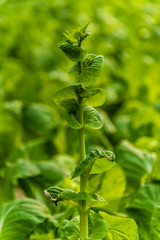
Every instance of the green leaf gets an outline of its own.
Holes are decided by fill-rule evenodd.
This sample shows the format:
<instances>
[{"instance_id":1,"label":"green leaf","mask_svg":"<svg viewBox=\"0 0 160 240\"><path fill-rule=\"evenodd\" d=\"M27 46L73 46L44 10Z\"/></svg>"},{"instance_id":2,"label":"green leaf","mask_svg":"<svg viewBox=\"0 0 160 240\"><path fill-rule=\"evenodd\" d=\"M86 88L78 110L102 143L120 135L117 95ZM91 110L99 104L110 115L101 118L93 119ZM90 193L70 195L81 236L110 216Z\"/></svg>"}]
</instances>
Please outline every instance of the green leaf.
<instances>
[{"instance_id":1,"label":"green leaf","mask_svg":"<svg viewBox=\"0 0 160 240\"><path fill-rule=\"evenodd\" d=\"M84 126L78 121L78 106L77 104L73 104L71 105L66 107L65 115L66 119L67 123L68 121L69 126L73 128L74 129L80 129Z\"/></svg>"},{"instance_id":2,"label":"green leaf","mask_svg":"<svg viewBox=\"0 0 160 240\"><path fill-rule=\"evenodd\" d=\"M51 218L50 212L49 211L46 206L39 202L35 200L27 199L19 199L21 200L16 200L4 205L0 208L0 239L3 240L11 240L15 239L20 240L20 239L27 240L29 236L34 230L37 225L41 223L43 223L46 218ZM52 221L52 228L57 223Z\"/></svg>"},{"instance_id":3,"label":"green leaf","mask_svg":"<svg viewBox=\"0 0 160 240\"><path fill-rule=\"evenodd\" d=\"M84 126L94 129L100 129L103 125L103 120L99 113L93 108L88 106L84 106Z\"/></svg>"},{"instance_id":4,"label":"green leaf","mask_svg":"<svg viewBox=\"0 0 160 240\"><path fill-rule=\"evenodd\" d=\"M108 225L107 238L105 239L110 240L116 239L121 240L138 240L139 238L138 233L138 229L136 224L134 220L129 218L127 218L115 217L103 212L100 212L100 213L104 218L107 222Z\"/></svg>"},{"instance_id":5,"label":"green leaf","mask_svg":"<svg viewBox=\"0 0 160 240\"><path fill-rule=\"evenodd\" d=\"M45 194L56 204L58 203L56 202L63 200L78 201L82 200L89 201L100 201L104 202L105 200L99 196L95 194L91 193L89 193L81 192L77 193L73 191L68 189L64 189L54 186L52 186L45 190Z\"/></svg>"},{"instance_id":6,"label":"green leaf","mask_svg":"<svg viewBox=\"0 0 160 240\"><path fill-rule=\"evenodd\" d=\"M88 170L91 174L96 173L101 173L110 169L114 166L115 162L115 155L110 151L104 151L100 152L100 151L96 149L96 150L90 152L90 153L86 158L85 160L81 161L77 167L75 169L72 176L72 179L82 175L84 172Z\"/></svg>"},{"instance_id":7,"label":"green leaf","mask_svg":"<svg viewBox=\"0 0 160 240\"><path fill-rule=\"evenodd\" d=\"M96 56L92 54L88 54L84 61L82 63L83 66L81 74L78 77L78 81L84 84L84 86L91 86L99 77L101 73L103 65L104 59L103 61L103 56L100 55Z\"/></svg>"},{"instance_id":8,"label":"green leaf","mask_svg":"<svg viewBox=\"0 0 160 240\"><path fill-rule=\"evenodd\" d=\"M80 90L82 86L82 84L76 84L72 85L62 89L54 94L53 98L54 102L58 105L60 105L64 107L67 105L77 102L78 104L78 93Z\"/></svg>"},{"instance_id":9,"label":"green leaf","mask_svg":"<svg viewBox=\"0 0 160 240\"><path fill-rule=\"evenodd\" d=\"M130 143L126 140L121 142L117 149L116 154L118 157L117 161L122 167L125 171L126 176L131 179L138 180L139 180L146 174L151 173L156 160L156 156L154 153L150 153L146 151L137 149Z\"/></svg>"},{"instance_id":10,"label":"green leaf","mask_svg":"<svg viewBox=\"0 0 160 240\"><path fill-rule=\"evenodd\" d=\"M85 104L91 106L95 107L98 106L103 105L106 99L107 95L107 94L106 90L99 88L95 88L93 89L89 89L87 92L88 96L89 97L85 98L84 99Z\"/></svg>"},{"instance_id":11,"label":"green leaf","mask_svg":"<svg viewBox=\"0 0 160 240\"><path fill-rule=\"evenodd\" d=\"M60 45L60 48L68 58L74 62L78 62L83 60L85 56L85 52L82 48L75 45L73 45L69 43L64 43Z\"/></svg>"}]
</instances>

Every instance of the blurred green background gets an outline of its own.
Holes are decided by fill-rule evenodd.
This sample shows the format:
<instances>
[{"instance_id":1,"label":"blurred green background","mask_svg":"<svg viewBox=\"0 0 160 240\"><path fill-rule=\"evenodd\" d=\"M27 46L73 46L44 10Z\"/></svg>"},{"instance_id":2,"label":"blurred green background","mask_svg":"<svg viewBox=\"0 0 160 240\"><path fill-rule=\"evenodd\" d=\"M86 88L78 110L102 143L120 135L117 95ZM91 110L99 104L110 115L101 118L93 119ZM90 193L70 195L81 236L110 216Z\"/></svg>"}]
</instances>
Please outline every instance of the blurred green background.
<instances>
[{"instance_id":1,"label":"blurred green background","mask_svg":"<svg viewBox=\"0 0 160 240\"><path fill-rule=\"evenodd\" d=\"M43 194L43 190L47 187L55 184L69 188L78 189L78 183L69 181L70 172L74 169L79 156L77 135L77 131L69 128L65 120L63 109L56 106L52 100L53 94L61 88L74 83L74 79L66 73L73 63L65 57L58 47L65 39L62 33L71 30L92 19L88 31L92 33L84 42L83 46L88 52L104 56L104 69L100 79L94 86L105 88L108 94L106 103L99 109L104 119L104 127L100 130L86 130L86 138L87 152L95 147L109 149L115 151L117 156L118 168L114 169L112 174L107 173L108 178L113 179L111 186L107 190L111 205L106 207L106 211L118 211L125 212L129 202L144 183L157 183L159 187L160 175L159 171L160 163L159 159L160 149L160 49L159 45L160 39L160 0L119 1L115 0L87 0L83 1L67 0L1 0L0 5L0 127L0 204L25 196L31 197L47 204L54 213L63 212L66 208L65 204L56 208L52 206ZM116 196L117 188L120 196ZM119 178L114 180L118 173ZM92 184L89 189L93 191ZM70 217L71 213L66 216Z\"/></svg>"}]
</instances>

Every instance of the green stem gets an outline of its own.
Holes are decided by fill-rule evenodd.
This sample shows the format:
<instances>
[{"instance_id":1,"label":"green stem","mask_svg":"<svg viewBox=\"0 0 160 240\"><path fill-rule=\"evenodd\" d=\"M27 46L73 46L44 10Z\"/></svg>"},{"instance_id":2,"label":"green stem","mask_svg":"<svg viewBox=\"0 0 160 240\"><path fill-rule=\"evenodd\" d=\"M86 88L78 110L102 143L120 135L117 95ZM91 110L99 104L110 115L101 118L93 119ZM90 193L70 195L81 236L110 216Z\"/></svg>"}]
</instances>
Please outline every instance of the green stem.
<instances>
[{"instance_id":1,"label":"green stem","mask_svg":"<svg viewBox=\"0 0 160 240\"><path fill-rule=\"evenodd\" d=\"M86 238L88 238L88 211L86 208L86 204L87 204L85 200L81 200L83 201L80 201L81 208L80 209L80 239L82 240ZM86 158L85 141L84 131L84 127L79 130L79 138L80 156L80 161L82 161ZM87 172L86 174L83 174L80 178L80 192L85 192L87 187L88 176ZM83 124L83 100L80 96L79 101L79 122ZM81 74L82 68L81 62L82 61L78 62L79 70L79 74ZM81 42L80 40L78 46L81 47Z\"/></svg>"},{"instance_id":2,"label":"green stem","mask_svg":"<svg viewBox=\"0 0 160 240\"><path fill-rule=\"evenodd\" d=\"M86 209L86 201L82 200L80 203L81 207L80 214L80 239L88 238L88 212ZM86 158L85 143L84 131L84 127L79 130L79 134L80 152L80 161L82 161ZM89 175L85 174L80 177L80 192L85 192L87 187L88 176ZM83 125L83 106L82 99L80 99L79 102L79 120Z\"/></svg>"}]
</instances>

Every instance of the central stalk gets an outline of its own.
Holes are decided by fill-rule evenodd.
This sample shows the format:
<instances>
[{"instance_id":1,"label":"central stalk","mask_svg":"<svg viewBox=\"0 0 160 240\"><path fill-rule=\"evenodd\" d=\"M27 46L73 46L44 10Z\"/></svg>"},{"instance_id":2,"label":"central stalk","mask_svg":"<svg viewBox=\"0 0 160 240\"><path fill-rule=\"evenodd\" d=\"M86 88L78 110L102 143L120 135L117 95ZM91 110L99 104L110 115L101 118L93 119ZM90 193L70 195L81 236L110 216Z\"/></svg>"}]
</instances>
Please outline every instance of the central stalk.
<instances>
[{"instance_id":1,"label":"central stalk","mask_svg":"<svg viewBox=\"0 0 160 240\"><path fill-rule=\"evenodd\" d=\"M86 202L87 201L84 200L80 201L81 208L80 213L80 239L88 238L88 212L86 208ZM86 157L85 144L84 127L82 127L79 131L79 135L80 153L80 161L83 161ZM80 192L85 192L87 187L87 175L85 174L80 177ZM79 101L79 121L82 125L83 123L83 99L80 98Z\"/></svg>"}]
</instances>

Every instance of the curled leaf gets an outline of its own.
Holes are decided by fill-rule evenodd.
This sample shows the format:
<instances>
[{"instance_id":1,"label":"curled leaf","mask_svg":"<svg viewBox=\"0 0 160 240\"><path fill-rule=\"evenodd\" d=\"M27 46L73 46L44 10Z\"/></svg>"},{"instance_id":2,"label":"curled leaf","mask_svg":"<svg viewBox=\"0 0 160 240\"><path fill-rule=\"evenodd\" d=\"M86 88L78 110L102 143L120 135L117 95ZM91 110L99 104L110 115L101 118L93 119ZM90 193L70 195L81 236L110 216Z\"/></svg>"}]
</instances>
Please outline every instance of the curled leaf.
<instances>
[{"instance_id":1,"label":"curled leaf","mask_svg":"<svg viewBox=\"0 0 160 240\"><path fill-rule=\"evenodd\" d=\"M109 151L104 151L100 152L100 151L96 149L96 150L90 152L86 158L85 160L81 161L77 167L76 167L74 171L71 179L73 179L77 177L82 175L85 171L87 171L92 174L101 173L106 171L110 169L114 166L115 162L115 156L113 152Z\"/></svg>"},{"instance_id":2,"label":"curled leaf","mask_svg":"<svg viewBox=\"0 0 160 240\"><path fill-rule=\"evenodd\" d=\"M60 45L60 48L68 58L74 62L78 62L83 60L85 56L85 52L81 47L74 45L73 45L69 43L64 43Z\"/></svg>"},{"instance_id":3,"label":"curled leaf","mask_svg":"<svg viewBox=\"0 0 160 240\"><path fill-rule=\"evenodd\" d=\"M105 200L99 196L95 194L91 193L81 192L78 193L74 191L67 189L63 189L55 186L51 186L53 187L50 187L44 191L46 196L48 196L51 200L53 202L57 205L57 202L60 201L67 200L74 201L76 202L81 200L90 201L99 201L104 202Z\"/></svg>"}]
</instances>

